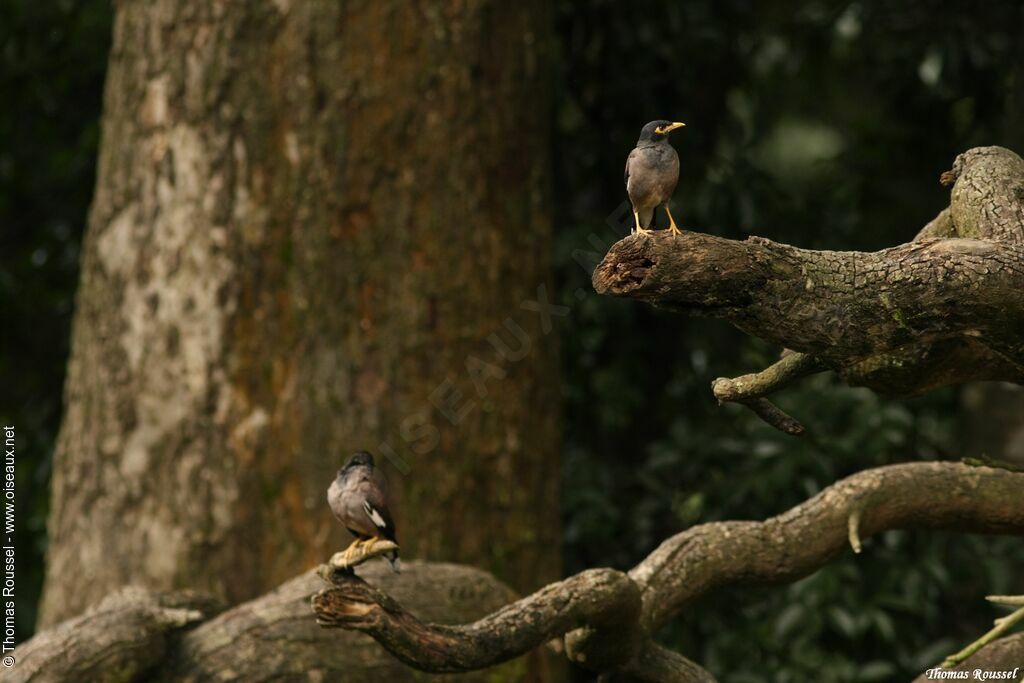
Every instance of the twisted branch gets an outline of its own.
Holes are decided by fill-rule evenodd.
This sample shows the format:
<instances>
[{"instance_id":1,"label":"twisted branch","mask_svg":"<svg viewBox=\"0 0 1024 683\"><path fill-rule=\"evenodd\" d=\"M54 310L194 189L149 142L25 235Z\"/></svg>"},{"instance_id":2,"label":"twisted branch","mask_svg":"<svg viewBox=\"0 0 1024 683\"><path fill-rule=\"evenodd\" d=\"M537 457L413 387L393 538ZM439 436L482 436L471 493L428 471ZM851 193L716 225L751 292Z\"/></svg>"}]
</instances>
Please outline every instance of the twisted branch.
<instances>
[{"instance_id":1,"label":"twisted branch","mask_svg":"<svg viewBox=\"0 0 1024 683\"><path fill-rule=\"evenodd\" d=\"M637 653L636 625L640 608L639 589L624 573L609 569L592 569L546 587L475 622L460 626L426 625L410 614L395 601L358 577L337 572L328 575L332 585L312 597L312 608L320 625L367 632L400 660L417 669L433 673L466 671L488 667L515 657L567 632L588 624L604 633L616 645L599 654L605 655L599 665L604 669L619 666ZM575 658L584 663L588 655L578 652Z\"/></svg>"},{"instance_id":2,"label":"twisted branch","mask_svg":"<svg viewBox=\"0 0 1024 683\"><path fill-rule=\"evenodd\" d=\"M761 522L717 522L700 525L670 538L629 573L642 586L644 627L654 632L690 603L713 590L736 585L769 585L797 581L827 564L849 546L849 517L859 510L858 539L865 539L888 529L921 528L1017 535L1024 535L1024 503L1021 498L1024 476L997 469L945 462L892 465L863 471L840 481L790 511Z\"/></svg>"}]
</instances>

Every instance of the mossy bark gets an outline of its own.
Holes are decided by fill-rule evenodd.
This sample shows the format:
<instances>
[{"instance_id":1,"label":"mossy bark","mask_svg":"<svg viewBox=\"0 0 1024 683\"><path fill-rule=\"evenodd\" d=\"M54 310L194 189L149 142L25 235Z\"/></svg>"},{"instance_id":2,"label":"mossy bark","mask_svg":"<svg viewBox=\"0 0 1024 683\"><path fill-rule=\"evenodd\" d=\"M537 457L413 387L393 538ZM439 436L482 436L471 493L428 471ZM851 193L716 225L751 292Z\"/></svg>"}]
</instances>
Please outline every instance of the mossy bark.
<instances>
[{"instance_id":1,"label":"mossy bark","mask_svg":"<svg viewBox=\"0 0 1024 683\"><path fill-rule=\"evenodd\" d=\"M550 237L546 65L550 61L549 16L545 3L291 2L210 3L158 1L118 3L106 93L97 187L85 242L61 434L55 458L47 572L40 625L53 625L128 582L160 590L191 587L236 604L329 557L348 538L323 503L327 485L344 457L357 447L376 451L396 490L400 539L405 556L464 562L490 569L520 590L531 590L559 576L558 391L555 332L528 302L548 294Z\"/></svg>"}]
</instances>

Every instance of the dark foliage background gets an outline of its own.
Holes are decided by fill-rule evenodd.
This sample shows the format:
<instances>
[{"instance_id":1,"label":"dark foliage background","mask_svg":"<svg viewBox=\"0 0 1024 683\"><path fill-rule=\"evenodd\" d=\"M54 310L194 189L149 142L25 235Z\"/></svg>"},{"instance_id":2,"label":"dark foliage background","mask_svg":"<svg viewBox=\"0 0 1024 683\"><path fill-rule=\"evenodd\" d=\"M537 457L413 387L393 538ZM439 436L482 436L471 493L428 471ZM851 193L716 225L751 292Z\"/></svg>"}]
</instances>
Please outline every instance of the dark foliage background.
<instances>
[{"instance_id":1,"label":"dark foliage background","mask_svg":"<svg viewBox=\"0 0 1024 683\"><path fill-rule=\"evenodd\" d=\"M569 572L598 564L629 568L665 537L698 522L731 518L761 518L784 511L839 478L875 464L970 455L971 445L956 438L957 393L948 390L910 401L888 401L819 376L780 397L780 405L805 421L811 433L800 441L782 436L742 411L716 407L708 389L712 378L760 369L779 352L718 322L665 315L637 304L595 296L573 252L595 251L588 238L614 239L605 221L621 207L621 166L643 123L659 117L688 122L674 140L684 163L674 211L683 226L739 239L752 233L813 248L876 249L910 239L948 200L936 179L958 152L975 145L1001 144L1022 152L1020 118L1024 105L1024 11L1014 2L813 2L710 0L680 2L565 1L557 6L561 47L555 120L557 260L561 295L573 313L563 332L566 428L564 459L565 553ZM31 633L41 574L50 457L56 433L80 243L92 188L111 8L103 0L0 1L0 97L11 106L0 108L0 291L6 316L0 359L6 390L0 398L0 417L18 426L19 638ZM982 595L1023 590L1024 544L1014 540L897 531L867 542L864 555L844 559L793 586L714 595L663 637L728 681L864 681L908 678L988 628L994 615Z\"/></svg>"}]
</instances>

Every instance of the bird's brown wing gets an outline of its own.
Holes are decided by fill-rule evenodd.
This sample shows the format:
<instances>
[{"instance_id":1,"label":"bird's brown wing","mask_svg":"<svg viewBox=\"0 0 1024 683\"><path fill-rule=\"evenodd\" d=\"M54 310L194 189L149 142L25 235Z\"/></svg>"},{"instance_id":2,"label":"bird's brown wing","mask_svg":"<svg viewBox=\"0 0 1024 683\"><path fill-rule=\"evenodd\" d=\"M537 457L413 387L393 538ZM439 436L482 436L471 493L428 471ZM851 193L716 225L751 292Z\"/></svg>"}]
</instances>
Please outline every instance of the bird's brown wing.
<instances>
[{"instance_id":1,"label":"bird's brown wing","mask_svg":"<svg viewBox=\"0 0 1024 683\"><path fill-rule=\"evenodd\" d=\"M381 476L374 476L361 481L358 488L363 496L363 507L364 511L382 537L397 543L396 531L394 522L388 507L387 499L388 486L386 480Z\"/></svg>"}]
</instances>

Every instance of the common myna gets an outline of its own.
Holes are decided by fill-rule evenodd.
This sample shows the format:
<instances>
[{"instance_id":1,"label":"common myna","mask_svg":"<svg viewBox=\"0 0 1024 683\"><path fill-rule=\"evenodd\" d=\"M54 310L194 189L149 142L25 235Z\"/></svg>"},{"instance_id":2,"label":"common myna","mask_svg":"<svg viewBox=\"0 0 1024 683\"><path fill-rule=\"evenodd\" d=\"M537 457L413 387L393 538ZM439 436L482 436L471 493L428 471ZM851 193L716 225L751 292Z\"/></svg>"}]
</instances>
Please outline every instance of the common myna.
<instances>
[{"instance_id":1,"label":"common myna","mask_svg":"<svg viewBox=\"0 0 1024 683\"><path fill-rule=\"evenodd\" d=\"M364 553L368 551L382 538L397 544L396 530L388 506L388 484L382 472L375 467L373 457L369 452L361 451L355 453L339 471L328 491L328 502L333 513L356 538L343 554L347 558L359 550L362 543ZM384 554L394 571L399 572L400 564L397 549Z\"/></svg>"},{"instance_id":2,"label":"common myna","mask_svg":"<svg viewBox=\"0 0 1024 683\"><path fill-rule=\"evenodd\" d=\"M626 161L624 179L633 210L636 232L645 235L650 234L648 228L653 226L654 211L659 206L664 206L670 221L669 231L676 236L679 232L669 209L669 202L677 184L679 172L679 156L668 142L668 136L670 132L685 125L684 123L656 120L645 125L642 129L637 145L630 153Z\"/></svg>"}]
</instances>

